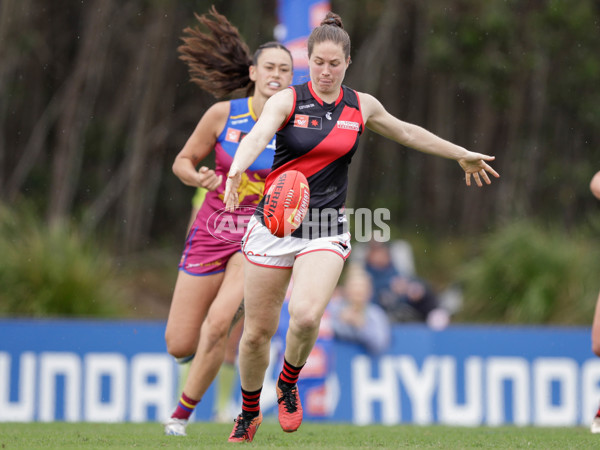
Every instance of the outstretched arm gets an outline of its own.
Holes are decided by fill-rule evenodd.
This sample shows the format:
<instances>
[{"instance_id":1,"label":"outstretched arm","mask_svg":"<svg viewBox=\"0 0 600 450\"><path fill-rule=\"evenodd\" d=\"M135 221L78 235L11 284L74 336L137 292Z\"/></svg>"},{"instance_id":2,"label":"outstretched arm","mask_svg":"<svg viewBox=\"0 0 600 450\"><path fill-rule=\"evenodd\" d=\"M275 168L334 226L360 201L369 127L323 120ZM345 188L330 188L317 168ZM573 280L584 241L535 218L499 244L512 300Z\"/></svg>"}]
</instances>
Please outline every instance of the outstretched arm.
<instances>
[{"instance_id":1,"label":"outstretched arm","mask_svg":"<svg viewBox=\"0 0 600 450\"><path fill-rule=\"evenodd\" d=\"M598 356L600 356L600 293L599 295L596 304L592 327L591 335L592 345L592 351Z\"/></svg>"},{"instance_id":2,"label":"outstretched arm","mask_svg":"<svg viewBox=\"0 0 600 450\"><path fill-rule=\"evenodd\" d=\"M598 171L593 177L590 183L590 189L592 193L596 198L600 200L600 171Z\"/></svg>"},{"instance_id":3,"label":"outstretched arm","mask_svg":"<svg viewBox=\"0 0 600 450\"><path fill-rule=\"evenodd\" d=\"M244 138L241 142L237 150L229 171L224 198L227 210L231 211L239 205L238 190L241 180L241 175L256 159L269 143L275 133L282 124L291 110L293 103L293 92L289 89L284 89L268 99L264 107L259 119L252 129Z\"/></svg>"},{"instance_id":4,"label":"outstretched arm","mask_svg":"<svg viewBox=\"0 0 600 450\"><path fill-rule=\"evenodd\" d=\"M486 162L493 161L495 157L479 153L472 152L443 139L419 126L402 121L387 112L381 103L369 94L359 93L364 120L368 128L405 146L430 154L456 160L465 172L466 176L466 184L470 186L472 176L478 186L483 186L482 179L487 184L491 183L488 173L499 178L499 174Z\"/></svg>"},{"instance_id":5,"label":"outstretched arm","mask_svg":"<svg viewBox=\"0 0 600 450\"><path fill-rule=\"evenodd\" d=\"M600 356L600 296L599 294L596 305L594 318L593 320L591 338L592 336L592 351L598 356ZM590 185L590 189L592 193L596 198L600 200L600 171L598 171L591 180Z\"/></svg>"}]
</instances>

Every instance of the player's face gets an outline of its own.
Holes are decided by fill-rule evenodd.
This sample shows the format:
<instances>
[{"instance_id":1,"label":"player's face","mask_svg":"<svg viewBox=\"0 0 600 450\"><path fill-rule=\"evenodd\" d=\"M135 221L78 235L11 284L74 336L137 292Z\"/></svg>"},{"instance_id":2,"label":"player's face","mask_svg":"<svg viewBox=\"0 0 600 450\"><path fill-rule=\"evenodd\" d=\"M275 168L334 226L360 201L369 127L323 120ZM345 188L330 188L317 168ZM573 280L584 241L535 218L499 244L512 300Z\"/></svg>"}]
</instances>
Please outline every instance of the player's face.
<instances>
[{"instance_id":1,"label":"player's face","mask_svg":"<svg viewBox=\"0 0 600 450\"><path fill-rule=\"evenodd\" d=\"M267 48L262 51L258 59L257 66L250 66L250 76L251 80L255 81L255 95L259 94L268 98L277 92L285 88L291 84L293 72L292 71L292 62L289 54L284 50L276 48Z\"/></svg>"},{"instance_id":2,"label":"player's face","mask_svg":"<svg viewBox=\"0 0 600 450\"><path fill-rule=\"evenodd\" d=\"M313 85L313 88L317 93L337 95L344 78L346 70L349 64L349 58L345 58L343 49L341 45L331 41L326 41L315 44L309 60L310 77Z\"/></svg>"}]
</instances>

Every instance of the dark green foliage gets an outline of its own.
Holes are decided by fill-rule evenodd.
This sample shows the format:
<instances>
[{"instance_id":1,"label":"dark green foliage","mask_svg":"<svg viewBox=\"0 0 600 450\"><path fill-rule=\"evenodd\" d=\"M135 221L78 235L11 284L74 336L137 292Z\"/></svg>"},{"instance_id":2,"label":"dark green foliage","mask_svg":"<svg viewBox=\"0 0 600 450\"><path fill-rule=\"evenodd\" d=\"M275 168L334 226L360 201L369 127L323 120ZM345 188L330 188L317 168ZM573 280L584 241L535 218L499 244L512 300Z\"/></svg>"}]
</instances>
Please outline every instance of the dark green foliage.
<instances>
[{"instance_id":1,"label":"dark green foliage","mask_svg":"<svg viewBox=\"0 0 600 450\"><path fill-rule=\"evenodd\" d=\"M3 206L0 210L0 252L2 259L0 266L0 315L44 317L51 316L77 316L114 317L123 312L121 305L122 297L115 278L116 273L110 259L101 251L96 243L84 241L71 226L56 226L49 229L30 213L17 213Z\"/></svg>"},{"instance_id":2,"label":"dark green foliage","mask_svg":"<svg viewBox=\"0 0 600 450\"><path fill-rule=\"evenodd\" d=\"M495 104L500 107L506 106L510 78L516 75L519 68L528 69L529 62L520 51L525 43L519 33L517 25L519 18L516 13L514 1L498 1L482 2L472 0L453 2L435 2L434 7L427 10L431 24L431 31L426 43L427 57L433 70L448 71L461 80L461 86L473 93L491 95Z\"/></svg>"},{"instance_id":3,"label":"dark green foliage","mask_svg":"<svg viewBox=\"0 0 600 450\"><path fill-rule=\"evenodd\" d=\"M384 205L392 209L392 217L404 227L412 221L427 222L434 231L448 234L448 219L461 229L479 233L499 223L524 217L555 218L559 209L567 227L576 225L591 199L586 184L600 165L600 59L600 9L596 0L520 2L516 0L443 0L417 1L358 0L351 2L331 1L333 11L340 13L352 39L352 61L345 82L355 89L375 95L390 112L469 149L496 155L493 165L503 177L486 190L466 190L457 164L400 148L397 144L367 132L353 161L348 207ZM147 250L155 241L168 239L178 246L187 221L192 190L179 182L171 172L171 163L214 98L189 82L186 65L176 57L183 28L195 24L193 12L205 13L212 3L236 25L251 49L272 38L277 2L252 0L237 2L225 0L188 2L135 0L125 2L106 0L99 9L90 2L3 0L0 33L0 199L14 206L27 197L51 220L81 219L86 232L108 234L123 254Z\"/></svg>"},{"instance_id":4,"label":"dark green foliage","mask_svg":"<svg viewBox=\"0 0 600 450\"><path fill-rule=\"evenodd\" d=\"M458 318L466 320L518 323L536 323L589 324L600 285L598 281L598 269L600 265L600 253L591 240L574 237L557 230L523 222L503 227L480 240L482 249L480 256L466 262L462 274L465 293L465 307Z\"/></svg>"},{"instance_id":5,"label":"dark green foliage","mask_svg":"<svg viewBox=\"0 0 600 450\"><path fill-rule=\"evenodd\" d=\"M589 194L589 179L600 167L600 7L597 0L524 2L515 0L359 0L347 2L331 0L332 11L340 13L352 39L352 62L344 83L378 97L389 112L470 149L497 156L492 165L502 177L483 189L465 188L461 169L453 162L401 148L396 144L367 130L351 166L347 207L389 208L392 225L428 237L414 249L429 249L416 255L422 274L444 286L459 278L457 261L468 263L464 275L467 300L462 320L583 323L589 319L598 288L598 261L593 267L594 249L575 235L599 203ZM0 315L9 310L19 314L103 314L117 291L111 264L87 239L103 242L124 260L167 246L179 253L184 237L193 189L182 184L171 172L171 163L214 98L189 82L186 65L176 57L183 28L195 24L193 12L205 13L212 3L238 27L251 49L270 39L277 20L275 0L197 0L186 2L146 0L85 2L32 0L1 0L0 35L0 200L11 207L10 215L4 210L0 233ZM484 231L523 219L555 224L551 230L527 233L525 226L514 226L480 239ZM25 201L34 205L44 221L14 219L11 214ZM477 266L467 257L469 244L485 248ZM75 228L50 225L75 221Z\"/></svg>"}]
</instances>

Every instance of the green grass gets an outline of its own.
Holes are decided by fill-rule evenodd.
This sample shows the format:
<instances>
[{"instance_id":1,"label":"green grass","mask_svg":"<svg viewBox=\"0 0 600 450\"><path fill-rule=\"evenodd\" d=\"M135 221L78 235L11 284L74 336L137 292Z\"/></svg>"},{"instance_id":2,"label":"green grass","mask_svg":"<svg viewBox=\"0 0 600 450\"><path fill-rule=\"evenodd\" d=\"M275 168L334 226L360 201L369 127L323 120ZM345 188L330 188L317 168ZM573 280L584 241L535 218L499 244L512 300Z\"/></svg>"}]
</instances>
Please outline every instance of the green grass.
<instances>
[{"instance_id":1,"label":"green grass","mask_svg":"<svg viewBox=\"0 0 600 450\"><path fill-rule=\"evenodd\" d=\"M301 448L306 449L325 448L330 449L353 448L446 448L455 449L478 448L492 448L583 449L600 447L600 435L592 435L587 428L579 427L572 428L494 427L467 428L440 426L358 426L342 424L304 423L298 432L290 434L283 433L278 424L271 421L262 423L253 443L245 445L255 448ZM227 444L227 438L232 428L231 424L194 423L188 426L188 437L167 437L162 434L162 426L157 423L131 424L48 423L0 423L0 449L67 448L217 448L230 449L237 444Z\"/></svg>"}]
</instances>

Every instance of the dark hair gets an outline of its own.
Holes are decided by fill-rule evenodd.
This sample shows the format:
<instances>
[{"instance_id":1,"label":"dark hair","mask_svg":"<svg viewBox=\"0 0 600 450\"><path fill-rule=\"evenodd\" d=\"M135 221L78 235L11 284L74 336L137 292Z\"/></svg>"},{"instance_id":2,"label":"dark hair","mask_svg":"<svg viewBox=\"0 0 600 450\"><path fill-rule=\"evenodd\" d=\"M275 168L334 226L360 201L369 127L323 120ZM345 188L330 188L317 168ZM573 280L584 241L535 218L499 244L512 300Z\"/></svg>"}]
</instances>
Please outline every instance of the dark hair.
<instances>
[{"instance_id":1,"label":"dark hair","mask_svg":"<svg viewBox=\"0 0 600 450\"><path fill-rule=\"evenodd\" d=\"M311 55L315 44L321 43L327 41L331 41L341 45L344 53L345 58L350 57L351 44L349 35L344 29L341 17L338 15L330 11L322 21L318 27L314 28L309 37L307 44L309 58Z\"/></svg>"},{"instance_id":2,"label":"dark hair","mask_svg":"<svg viewBox=\"0 0 600 450\"><path fill-rule=\"evenodd\" d=\"M258 60L260 56L264 50L274 48L283 50L289 54L291 60L293 61L292 55L289 49L282 44L276 41L269 41L259 46L255 52L252 58L252 65L258 65Z\"/></svg>"},{"instance_id":3,"label":"dark hair","mask_svg":"<svg viewBox=\"0 0 600 450\"><path fill-rule=\"evenodd\" d=\"M251 95L254 88L254 83L249 76L249 66L256 65L261 52L268 48L279 48L285 50L292 57L288 49L278 42L269 42L261 45L251 58L247 44L243 41L237 28L230 23L226 17L218 13L213 5L207 14L200 15L194 14L199 24L207 28L210 32L203 32L197 27L187 27L182 31L188 36L182 37L183 44L178 47L179 58L187 64L191 81L210 93L217 98L225 97L243 89L246 96Z\"/></svg>"}]
</instances>

